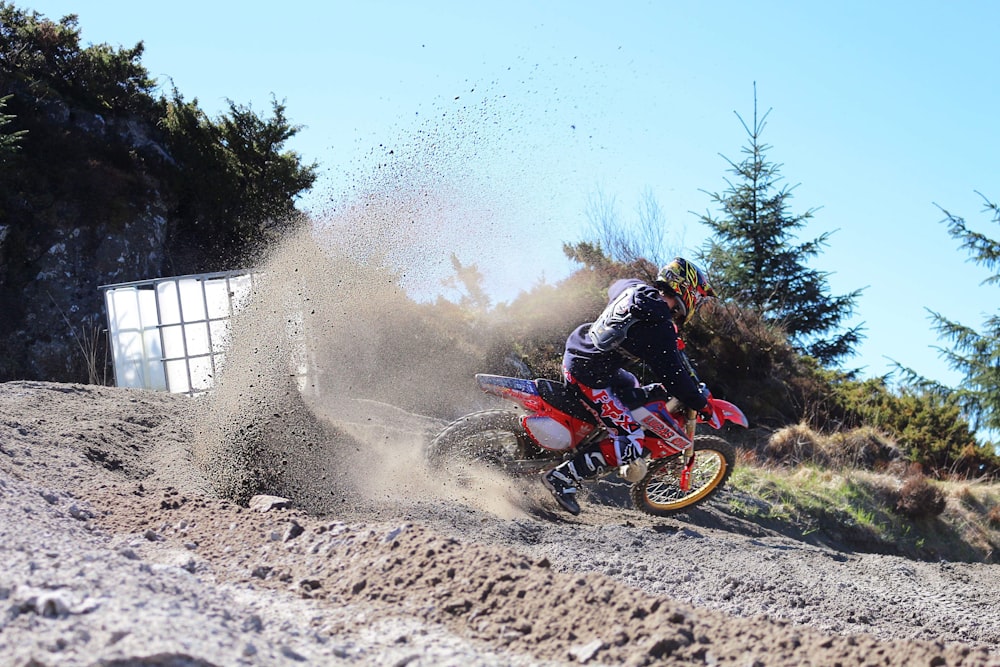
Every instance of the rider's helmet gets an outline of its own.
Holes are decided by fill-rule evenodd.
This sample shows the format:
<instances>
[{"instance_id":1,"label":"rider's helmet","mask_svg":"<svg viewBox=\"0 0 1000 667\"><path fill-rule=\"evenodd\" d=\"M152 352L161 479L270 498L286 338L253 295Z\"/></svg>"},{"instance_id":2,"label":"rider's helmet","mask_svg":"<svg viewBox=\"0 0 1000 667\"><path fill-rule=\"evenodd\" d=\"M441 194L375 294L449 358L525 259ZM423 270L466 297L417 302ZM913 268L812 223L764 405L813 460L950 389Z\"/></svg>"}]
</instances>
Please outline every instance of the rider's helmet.
<instances>
[{"instance_id":1,"label":"rider's helmet","mask_svg":"<svg viewBox=\"0 0 1000 667\"><path fill-rule=\"evenodd\" d=\"M704 299L710 297L716 297L716 293L708 282L706 274L696 265L681 257L676 257L660 269L655 282L656 287L678 298L679 304L674 311L675 323L680 326L687 322Z\"/></svg>"}]
</instances>

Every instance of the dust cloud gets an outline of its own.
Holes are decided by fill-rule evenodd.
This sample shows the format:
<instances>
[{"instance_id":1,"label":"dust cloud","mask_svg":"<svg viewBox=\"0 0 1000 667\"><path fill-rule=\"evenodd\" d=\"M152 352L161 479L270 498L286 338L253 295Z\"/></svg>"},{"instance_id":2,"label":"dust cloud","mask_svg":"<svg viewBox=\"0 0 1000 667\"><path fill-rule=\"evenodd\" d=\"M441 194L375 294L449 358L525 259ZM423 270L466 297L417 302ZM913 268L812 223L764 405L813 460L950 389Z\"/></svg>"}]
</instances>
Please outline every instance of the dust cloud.
<instances>
[{"instance_id":1,"label":"dust cloud","mask_svg":"<svg viewBox=\"0 0 1000 667\"><path fill-rule=\"evenodd\" d=\"M506 517L523 512L527 492L515 484L482 471L462 484L430 475L423 462L423 445L454 416L497 405L478 391L472 375L496 368L503 348L490 330L475 331L475 347L453 332L470 326L467 309L440 301L455 258L466 265L517 263L518 257L502 253L526 227L510 224L511 215L530 221L523 208L530 198L500 188L498 172L514 188L526 180L525 161L515 157L505 131L490 129L481 107L424 127L406 140L374 150L367 168L352 175L351 185L306 227L288 236L262 260L252 299L234 318L225 362L198 429L197 456L221 495L243 502L256 493L282 494L310 512L389 511L401 505L451 498Z\"/></svg>"},{"instance_id":2,"label":"dust cloud","mask_svg":"<svg viewBox=\"0 0 1000 667\"><path fill-rule=\"evenodd\" d=\"M517 514L518 499L510 482L489 476L484 470L471 485L460 486L432 475L424 466L423 447L447 421L433 414L433 406L465 406L475 410L479 401L471 377L483 361L444 342L430 340L438 323L422 321L421 306L410 300L396 282L377 266L362 264L335 248L325 247L309 229L288 238L271 254L260 273L250 302L234 317L226 359L213 391L206 397L195 449L199 460L220 495L245 503L253 494L266 493L289 497L299 506L313 513L382 512L408 504L451 498L503 515Z\"/></svg>"}]
</instances>

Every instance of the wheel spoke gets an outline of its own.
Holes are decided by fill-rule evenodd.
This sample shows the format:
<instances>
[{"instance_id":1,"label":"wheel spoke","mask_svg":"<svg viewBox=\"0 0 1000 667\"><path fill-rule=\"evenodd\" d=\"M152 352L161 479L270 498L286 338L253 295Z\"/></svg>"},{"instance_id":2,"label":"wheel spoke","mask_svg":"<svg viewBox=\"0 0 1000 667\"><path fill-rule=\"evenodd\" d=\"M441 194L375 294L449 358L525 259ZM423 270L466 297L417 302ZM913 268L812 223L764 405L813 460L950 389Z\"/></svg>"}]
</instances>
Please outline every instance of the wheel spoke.
<instances>
[{"instance_id":1,"label":"wheel spoke","mask_svg":"<svg viewBox=\"0 0 1000 667\"><path fill-rule=\"evenodd\" d=\"M690 487L686 492L681 488L680 483L685 461L681 455L652 462L648 476L634 486L631 495L637 508L649 514L665 516L686 510L702 502L723 485L728 478L735 460L735 455L730 445L719 437L703 435L695 438L695 459L689 475Z\"/></svg>"},{"instance_id":2,"label":"wheel spoke","mask_svg":"<svg viewBox=\"0 0 1000 667\"><path fill-rule=\"evenodd\" d=\"M712 482L719 472L721 466L724 462L717 453L710 451L701 451L696 454L696 460L690 475L690 489L686 492L680 488L680 473L683 467L679 462L675 465L662 467L647 486L647 495L652 502L659 504L667 504L678 501L689 495L696 495Z\"/></svg>"}]
</instances>

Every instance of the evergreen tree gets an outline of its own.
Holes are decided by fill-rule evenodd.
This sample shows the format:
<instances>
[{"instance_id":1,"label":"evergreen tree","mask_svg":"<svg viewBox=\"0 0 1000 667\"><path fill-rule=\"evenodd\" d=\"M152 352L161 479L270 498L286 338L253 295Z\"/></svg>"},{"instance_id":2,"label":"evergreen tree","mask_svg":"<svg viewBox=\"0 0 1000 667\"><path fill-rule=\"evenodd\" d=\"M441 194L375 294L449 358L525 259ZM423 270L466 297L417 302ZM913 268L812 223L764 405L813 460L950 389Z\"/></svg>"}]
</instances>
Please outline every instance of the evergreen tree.
<instances>
[{"instance_id":1,"label":"evergreen tree","mask_svg":"<svg viewBox=\"0 0 1000 667\"><path fill-rule=\"evenodd\" d=\"M21 193L13 204L27 209L26 216L35 216L35 201L74 201L84 208L101 211L105 221L109 211L129 211L149 195L149 173L165 183L158 195L173 206L167 241L174 272L185 273L241 268L286 229L303 218L294 204L301 193L313 186L318 165L306 163L285 145L302 128L289 122L284 104L272 100L270 117L230 101L228 113L210 120L194 101L187 103L175 89L170 100L156 94L157 84L142 64L143 42L124 50L103 44L82 46L78 17L72 13L55 22L0 0L0 162L6 168L0 190L13 190L15 181ZM111 133L90 130L85 124L62 121L50 109L66 109L71 116L81 109L97 116L100 123L139 123L141 133L150 139L148 156ZM7 99L15 115L4 114ZM17 147L17 165L10 166Z\"/></svg>"},{"instance_id":2,"label":"evergreen tree","mask_svg":"<svg viewBox=\"0 0 1000 667\"><path fill-rule=\"evenodd\" d=\"M113 48L106 44L81 46L78 15L70 14L55 22L34 11L17 9L12 3L0 2L0 71L10 79L2 88L11 88L14 83L21 85L33 96L40 99L50 98L54 95L98 113L135 114L152 121L162 112L160 101L152 97L157 84L140 61L145 48L141 41L130 48Z\"/></svg>"},{"instance_id":3,"label":"evergreen tree","mask_svg":"<svg viewBox=\"0 0 1000 667\"><path fill-rule=\"evenodd\" d=\"M17 116L4 113L8 101L12 95L0 97L0 219L5 218L6 208L6 199L11 191L16 189L9 174L14 168L15 157L21 148L21 140L27 134L26 130L18 130L12 131L6 128ZM2 242L3 235L0 235L0 242Z\"/></svg>"},{"instance_id":4,"label":"evergreen tree","mask_svg":"<svg viewBox=\"0 0 1000 667\"><path fill-rule=\"evenodd\" d=\"M186 103L176 89L162 125L168 134L171 154L180 166L177 176L179 234L174 249L177 255L189 257L190 264L179 268L186 272L240 268L279 236L281 232L301 220L294 203L297 196L311 187L316 178L317 163L303 164L299 154L284 146L301 128L288 122L283 104L272 99L272 118L263 118L248 107L229 102L229 113L212 120L200 109L196 100Z\"/></svg>"},{"instance_id":5,"label":"evergreen tree","mask_svg":"<svg viewBox=\"0 0 1000 667\"><path fill-rule=\"evenodd\" d=\"M812 219L813 209L797 215L788 210L793 188L780 185L780 165L766 161L765 154L771 148L760 141L769 111L758 119L755 93L753 126L749 127L737 113L750 141L741 151L747 156L739 164L725 157L737 179L722 193L707 193L723 214L717 218L707 214L699 217L714 232L699 255L708 269L714 287L721 296L760 313L768 321L782 326L795 347L829 366L852 354L861 337L859 326L843 331L840 326L852 313L861 288L843 296L830 296L827 278L829 274L806 266L808 261L819 254L829 236L827 232L808 242L796 244L794 233Z\"/></svg>"},{"instance_id":6,"label":"evergreen tree","mask_svg":"<svg viewBox=\"0 0 1000 667\"><path fill-rule=\"evenodd\" d=\"M941 351L951 368L965 375L961 385L955 390L937 389L954 394L977 430L984 427L995 432L1000 431L1000 309L984 322L982 331L954 322L937 312L931 312L935 326L941 337L951 342L951 349ZM974 261L994 273L982 282L986 285L1000 285L1000 242L968 228L964 219L945 211L950 236L961 241L961 247L969 253ZM1000 224L1000 206L982 197L986 203L985 211L992 213L992 222Z\"/></svg>"},{"instance_id":7,"label":"evergreen tree","mask_svg":"<svg viewBox=\"0 0 1000 667\"><path fill-rule=\"evenodd\" d=\"M2 164L20 148L19 143L21 139L27 132L23 130L9 132L4 129L16 116L3 113L8 101L12 96L8 95L0 98L0 164Z\"/></svg>"}]
</instances>

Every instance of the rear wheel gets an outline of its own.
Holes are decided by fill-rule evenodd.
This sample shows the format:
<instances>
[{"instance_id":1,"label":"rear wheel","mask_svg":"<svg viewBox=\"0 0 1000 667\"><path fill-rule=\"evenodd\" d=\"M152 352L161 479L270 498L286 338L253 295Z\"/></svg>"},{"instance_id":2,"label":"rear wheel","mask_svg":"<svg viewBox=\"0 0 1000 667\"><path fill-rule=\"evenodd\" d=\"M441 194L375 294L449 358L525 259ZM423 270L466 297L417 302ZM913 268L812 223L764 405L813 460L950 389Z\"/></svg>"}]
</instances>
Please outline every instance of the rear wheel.
<instances>
[{"instance_id":1,"label":"rear wheel","mask_svg":"<svg viewBox=\"0 0 1000 667\"><path fill-rule=\"evenodd\" d=\"M735 465L735 449L722 438L711 435L696 435L694 441L694 451L695 461L691 471L689 489L685 492L681 487L681 474L686 462L684 455L680 454L651 462L646 476L632 487L631 496L635 507L646 513L658 516L667 516L687 510L705 501L726 483Z\"/></svg>"},{"instance_id":2,"label":"rear wheel","mask_svg":"<svg viewBox=\"0 0 1000 667\"><path fill-rule=\"evenodd\" d=\"M432 469L458 471L472 463L482 464L490 468L503 471L514 476L541 469L550 462L530 440L521 425L519 412L507 410L487 410L466 415L445 427L428 445L425 452L427 462Z\"/></svg>"}]
</instances>

